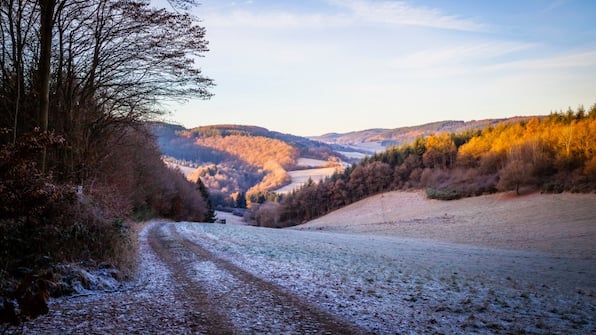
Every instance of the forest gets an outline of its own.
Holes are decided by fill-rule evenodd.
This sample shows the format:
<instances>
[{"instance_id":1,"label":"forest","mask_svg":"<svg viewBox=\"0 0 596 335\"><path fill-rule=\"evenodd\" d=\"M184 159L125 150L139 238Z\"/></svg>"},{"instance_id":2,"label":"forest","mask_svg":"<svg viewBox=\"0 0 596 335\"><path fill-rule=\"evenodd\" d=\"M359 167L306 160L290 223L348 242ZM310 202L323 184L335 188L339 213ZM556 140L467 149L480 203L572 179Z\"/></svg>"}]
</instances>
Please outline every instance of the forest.
<instances>
[{"instance_id":1,"label":"forest","mask_svg":"<svg viewBox=\"0 0 596 335\"><path fill-rule=\"evenodd\" d=\"M302 137L271 131L261 127L241 125L219 125L203 126L190 129L165 123L152 123L153 133L157 136L160 149L168 162L197 169L187 176L192 181L201 180L209 190L213 204L217 207L250 207L252 203L261 203L280 198L271 191L290 183L291 179L287 171L297 169L297 158L304 157L335 161L339 161L342 156L334 151L329 145Z\"/></svg>"},{"instance_id":2,"label":"forest","mask_svg":"<svg viewBox=\"0 0 596 335\"><path fill-rule=\"evenodd\" d=\"M385 151L365 158L344 171L318 183L311 182L283 198L280 203L269 203L256 210L255 216L258 225L277 227L294 226L375 194L395 190L425 189L429 198L450 200L502 191L513 191L519 194L525 191L560 192L595 192L596 185L596 103L587 112L582 105L576 111L556 112L547 116L489 126L481 130L471 130L458 133L442 133L419 138L411 143L393 147Z\"/></svg>"},{"instance_id":3,"label":"forest","mask_svg":"<svg viewBox=\"0 0 596 335\"><path fill-rule=\"evenodd\" d=\"M47 297L40 292L58 263L83 262L119 268L125 273L132 271L135 256L130 221L156 216L201 221L208 215L206 199L199 186L186 180L183 175L166 167L156 142L146 122L159 117L162 111L158 101L209 97L213 81L204 75L194 62L208 50L204 31L197 19L176 6L192 5L194 1L171 1L169 8L152 8L147 1L97 0L91 1L50 0L44 1L13 0L0 2L0 304L4 314L14 310L10 298L20 303L21 319L30 318L47 311ZM32 306L32 297L38 297L37 305Z\"/></svg>"}]
</instances>

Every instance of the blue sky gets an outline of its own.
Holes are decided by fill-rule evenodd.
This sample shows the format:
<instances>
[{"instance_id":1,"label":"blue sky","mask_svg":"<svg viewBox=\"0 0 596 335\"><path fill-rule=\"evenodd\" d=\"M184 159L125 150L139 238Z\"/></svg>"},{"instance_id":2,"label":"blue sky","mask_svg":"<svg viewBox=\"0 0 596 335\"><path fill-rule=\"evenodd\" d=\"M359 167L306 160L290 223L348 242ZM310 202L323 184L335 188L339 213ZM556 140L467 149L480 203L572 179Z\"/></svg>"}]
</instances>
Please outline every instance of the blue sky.
<instances>
[{"instance_id":1,"label":"blue sky","mask_svg":"<svg viewBox=\"0 0 596 335\"><path fill-rule=\"evenodd\" d=\"M460 1L322 0L288 1L256 0L247 1L203 0L201 6L194 11L206 28L211 51L197 61L204 73L215 80L214 97L207 101L200 100L168 106L172 112L168 119L189 127L223 123L258 125L277 131L307 136L376 128L393 128L443 120L467 120L541 114L582 104L589 108L596 100L596 1L536 0L510 1Z\"/></svg>"}]
</instances>

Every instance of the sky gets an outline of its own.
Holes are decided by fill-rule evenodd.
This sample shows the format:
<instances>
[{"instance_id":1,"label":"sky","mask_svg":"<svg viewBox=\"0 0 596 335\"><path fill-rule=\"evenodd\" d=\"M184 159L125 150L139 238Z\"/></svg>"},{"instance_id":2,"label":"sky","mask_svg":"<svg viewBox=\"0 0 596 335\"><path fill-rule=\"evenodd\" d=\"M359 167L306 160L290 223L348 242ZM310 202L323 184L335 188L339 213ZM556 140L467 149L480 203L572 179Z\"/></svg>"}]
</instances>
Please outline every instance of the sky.
<instances>
[{"instance_id":1,"label":"sky","mask_svg":"<svg viewBox=\"0 0 596 335\"><path fill-rule=\"evenodd\" d=\"M238 124L262 126L271 130L303 136L311 136L334 132L342 133L373 128L394 128L444 120L475 120L525 115L539 115L584 105L587 109L596 102L596 1L549 0L451 1L429 0L404 1L384 0L305 0L301 1L245 0L202 0L201 5L193 10L207 31L210 51L196 61L204 74L216 81L211 100L190 100L182 104L166 105L170 113L165 119L190 127L217 124Z\"/></svg>"}]
</instances>

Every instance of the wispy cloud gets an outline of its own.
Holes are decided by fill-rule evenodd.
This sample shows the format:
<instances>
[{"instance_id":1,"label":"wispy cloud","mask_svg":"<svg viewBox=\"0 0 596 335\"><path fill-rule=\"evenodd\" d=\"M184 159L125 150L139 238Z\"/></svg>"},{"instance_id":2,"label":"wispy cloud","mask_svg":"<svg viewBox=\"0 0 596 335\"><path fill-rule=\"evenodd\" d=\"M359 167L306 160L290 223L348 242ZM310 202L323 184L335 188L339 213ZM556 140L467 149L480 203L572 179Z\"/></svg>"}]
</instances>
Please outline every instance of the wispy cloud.
<instances>
[{"instance_id":1,"label":"wispy cloud","mask_svg":"<svg viewBox=\"0 0 596 335\"><path fill-rule=\"evenodd\" d=\"M475 22L471 19L461 18L457 16L444 14L440 9L414 6L404 1L381 1L359 0L329 0L329 2L339 7L346 8L357 18L368 22L377 23L409 25L452 30L471 31L483 31L488 29L485 25Z\"/></svg>"},{"instance_id":2,"label":"wispy cloud","mask_svg":"<svg viewBox=\"0 0 596 335\"><path fill-rule=\"evenodd\" d=\"M308 14L298 14L281 11L263 11L257 12L245 10L237 10L226 13L208 13L205 18L206 24L210 26L227 27L262 28L277 28L282 29L289 28L294 29L315 28L338 27L349 25L353 20L344 15L331 15L318 13Z\"/></svg>"},{"instance_id":3,"label":"wispy cloud","mask_svg":"<svg viewBox=\"0 0 596 335\"><path fill-rule=\"evenodd\" d=\"M482 43L472 43L441 48L434 48L415 52L393 60L391 65L396 68L407 69L429 68L450 66L458 64L470 65L472 63L480 63L503 56L530 49L537 45L530 43L498 42L486 42Z\"/></svg>"},{"instance_id":4,"label":"wispy cloud","mask_svg":"<svg viewBox=\"0 0 596 335\"><path fill-rule=\"evenodd\" d=\"M239 27L266 28L322 28L351 26L361 24L409 25L441 29L467 31L485 31L487 27L470 19L444 14L440 9L413 6L404 1L339 0L325 0L339 11L334 13L326 12L298 13L286 11L272 11L262 7L258 11L254 8L236 9L231 11L206 13L205 22L210 26Z\"/></svg>"},{"instance_id":5,"label":"wispy cloud","mask_svg":"<svg viewBox=\"0 0 596 335\"><path fill-rule=\"evenodd\" d=\"M464 46L426 52L418 52L393 60L390 65L393 69L402 73L409 73L420 78L469 75L495 73L546 73L561 72L570 73L580 71L596 71L596 50L584 51L540 57L534 56L528 56L512 61L515 52L532 48L531 44L526 45L522 44L518 45L513 44L495 45L488 44L475 46Z\"/></svg>"},{"instance_id":6,"label":"wispy cloud","mask_svg":"<svg viewBox=\"0 0 596 335\"><path fill-rule=\"evenodd\" d=\"M541 11L542 14L553 11L560 7L564 5L569 1L567 0L554 0L550 2L550 4Z\"/></svg>"},{"instance_id":7,"label":"wispy cloud","mask_svg":"<svg viewBox=\"0 0 596 335\"><path fill-rule=\"evenodd\" d=\"M596 50L592 50L588 51L584 51L564 54L543 58L538 58L515 61L493 65L488 68L492 70L511 69L538 70L551 69L549 70L558 69L570 69L577 68L596 67Z\"/></svg>"}]
</instances>

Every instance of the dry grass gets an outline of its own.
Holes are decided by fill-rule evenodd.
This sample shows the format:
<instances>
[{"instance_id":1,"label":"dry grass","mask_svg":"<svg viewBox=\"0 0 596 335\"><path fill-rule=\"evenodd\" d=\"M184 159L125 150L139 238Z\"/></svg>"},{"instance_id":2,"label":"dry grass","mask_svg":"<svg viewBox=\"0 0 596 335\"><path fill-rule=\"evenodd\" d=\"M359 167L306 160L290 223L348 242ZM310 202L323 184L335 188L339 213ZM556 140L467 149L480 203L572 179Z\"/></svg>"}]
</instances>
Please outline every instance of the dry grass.
<instances>
[{"instance_id":1,"label":"dry grass","mask_svg":"<svg viewBox=\"0 0 596 335\"><path fill-rule=\"evenodd\" d=\"M596 257L596 194L544 194L534 193L517 197L514 192L496 194L451 201L430 200L421 192L390 192L365 199L296 228L301 229L315 229L388 235L517 250L538 251L580 257Z\"/></svg>"}]
</instances>

